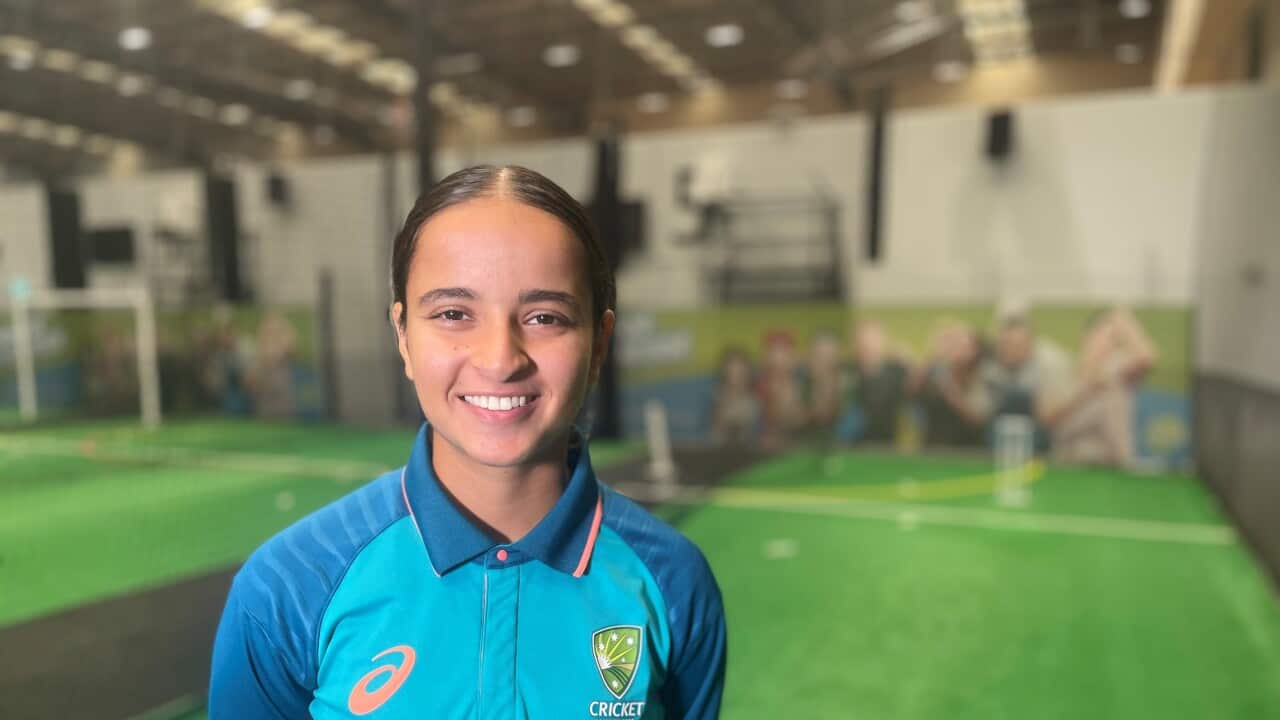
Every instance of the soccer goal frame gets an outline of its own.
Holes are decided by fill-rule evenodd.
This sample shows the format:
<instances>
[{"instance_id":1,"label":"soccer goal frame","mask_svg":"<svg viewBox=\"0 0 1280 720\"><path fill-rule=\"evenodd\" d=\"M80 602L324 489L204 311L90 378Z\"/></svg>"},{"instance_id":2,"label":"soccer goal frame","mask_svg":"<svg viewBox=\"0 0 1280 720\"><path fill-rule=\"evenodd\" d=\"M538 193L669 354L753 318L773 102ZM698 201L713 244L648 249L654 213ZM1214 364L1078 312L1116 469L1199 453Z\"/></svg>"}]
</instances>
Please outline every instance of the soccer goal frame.
<instances>
[{"instance_id":1,"label":"soccer goal frame","mask_svg":"<svg viewBox=\"0 0 1280 720\"><path fill-rule=\"evenodd\" d=\"M141 418L145 427L157 427L161 420L160 388L154 303L147 288L34 290L18 287L10 288L10 309L12 320L20 417L25 422L35 422L39 415L34 348L30 318L31 311L78 309L132 309L134 313L137 369Z\"/></svg>"}]
</instances>

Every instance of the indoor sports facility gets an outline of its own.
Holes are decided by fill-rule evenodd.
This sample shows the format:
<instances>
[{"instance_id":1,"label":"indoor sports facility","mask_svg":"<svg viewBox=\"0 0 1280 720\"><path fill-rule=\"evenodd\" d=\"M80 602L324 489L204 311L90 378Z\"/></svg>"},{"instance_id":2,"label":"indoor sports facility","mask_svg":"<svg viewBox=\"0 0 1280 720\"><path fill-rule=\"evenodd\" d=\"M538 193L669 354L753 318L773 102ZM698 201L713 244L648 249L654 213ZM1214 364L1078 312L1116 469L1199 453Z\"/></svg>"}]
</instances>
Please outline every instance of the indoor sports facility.
<instances>
[{"instance_id":1,"label":"indoor sports facility","mask_svg":"<svg viewBox=\"0 0 1280 720\"><path fill-rule=\"evenodd\" d=\"M392 242L417 196L454 171L478 164L527 166L558 183L589 210L617 279L617 324L606 364L578 420L599 479L681 530L706 555L723 595L729 645L721 718L975 718L1280 719L1280 191L1280 0L0 0L0 719L207 719L212 645L233 575L274 534L405 463L424 417L388 320Z\"/></svg>"}]
</instances>

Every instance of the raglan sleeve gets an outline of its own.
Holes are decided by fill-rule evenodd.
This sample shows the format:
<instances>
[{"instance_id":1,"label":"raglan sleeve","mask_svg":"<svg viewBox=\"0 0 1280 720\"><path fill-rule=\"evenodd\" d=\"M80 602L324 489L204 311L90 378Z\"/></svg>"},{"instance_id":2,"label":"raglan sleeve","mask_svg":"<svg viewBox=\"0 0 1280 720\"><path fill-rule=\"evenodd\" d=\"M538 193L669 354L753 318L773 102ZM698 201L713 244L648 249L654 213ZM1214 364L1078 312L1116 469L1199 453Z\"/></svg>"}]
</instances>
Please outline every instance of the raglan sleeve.
<instances>
[{"instance_id":1,"label":"raglan sleeve","mask_svg":"<svg viewBox=\"0 0 1280 720\"><path fill-rule=\"evenodd\" d=\"M236 582L227 601L214 642L207 715L212 720L301 720L310 717L308 709L312 694L306 685L304 663L287 649L289 643L277 640L268 626L245 606L250 602Z\"/></svg>"},{"instance_id":2,"label":"raglan sleeve","mask_svg":"<svg viewBox=\"0 0 1280 720\"><path fill-rule=\"evenodd\" d=\"M727 626L721 593L711 569L701 552L690 542L681 554L688 589L668 609L672 632L673 652L663 695L667 717L677 720L713 720L719 716L725 676L727 652Z\"/></svg>"}]
</instances>

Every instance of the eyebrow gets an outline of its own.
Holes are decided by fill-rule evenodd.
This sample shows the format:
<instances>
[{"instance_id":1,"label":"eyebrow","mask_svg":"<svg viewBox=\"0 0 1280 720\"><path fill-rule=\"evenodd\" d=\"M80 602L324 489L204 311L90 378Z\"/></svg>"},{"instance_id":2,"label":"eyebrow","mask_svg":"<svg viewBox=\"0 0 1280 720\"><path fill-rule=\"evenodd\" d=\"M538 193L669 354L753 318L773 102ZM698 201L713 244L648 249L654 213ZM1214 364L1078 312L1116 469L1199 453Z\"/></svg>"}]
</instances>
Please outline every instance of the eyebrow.
<instances>
[{"instance_id":1,"label":"eyebrow","mask_svg":"<svg viewBox=\"0 0 1280 720\"><path fill-rule=\"evenodd\" d=\"M566 306L575 313L580 312L580 305L576 297L570 293L546 289L533 289L520 292L519 300L521 304L530 304L540 302L555 302Z\"/></svg>"},{"instance_id":2,"label":"eyebrow","mask_svg":"<svg viewBox=\"0 0 1280 720\"><path fill-rule=\"evenodd\" d=\"M561 291L546 289L533 289L522 291L519 296L519 303L524 304L529 304L541 302L554 302L564 305L574 312L580 312L580 304L573 294ZM430 290L422 294L418 299L418 305L420 306L447 299L475 300L477 296L473 290L463 287L444 287Z\"/></svg>"},{"instance_id":3,"label":"eyebrow","mask_svg":"<svg viewBox=\"0 0 1280 720\"><path fill-rule=\"evenodd\" d=\"M462 287L448 287L446 288L437 288L426 292L421 295L418 300L418 306L426 305L444 299L461 299L474 300L477 296L472 290Z\"/></svg>"}]
</instances>

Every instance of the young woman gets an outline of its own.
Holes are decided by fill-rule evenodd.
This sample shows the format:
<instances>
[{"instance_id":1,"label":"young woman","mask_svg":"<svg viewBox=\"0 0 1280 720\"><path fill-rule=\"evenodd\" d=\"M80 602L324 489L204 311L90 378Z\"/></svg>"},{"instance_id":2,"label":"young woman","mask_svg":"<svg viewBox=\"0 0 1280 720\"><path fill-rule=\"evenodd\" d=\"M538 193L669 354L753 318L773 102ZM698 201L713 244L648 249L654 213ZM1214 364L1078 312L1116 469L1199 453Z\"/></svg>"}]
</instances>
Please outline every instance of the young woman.
<instances>
[{"instance_id":1,"label":"young woman","mask_svg":"<svg viewBox=\"0 0 1280 720\"><path fill-rule=\"evenodd\" d=\"M212 720L271 718L589 718L714 718L719 712L727 639L721 597L708 565L695 546L632 502L598 482L573 422L603 361L614 324L614 281L591 224L579 203L545 177L521 167L485 167L455 172L419 199L395 241L392 260L393 322L406 376L412 381L427 422L417 435L407 464L288 528L255 552L235 578L215 642L209 706Z\"/></svg>"}]
</instances>

